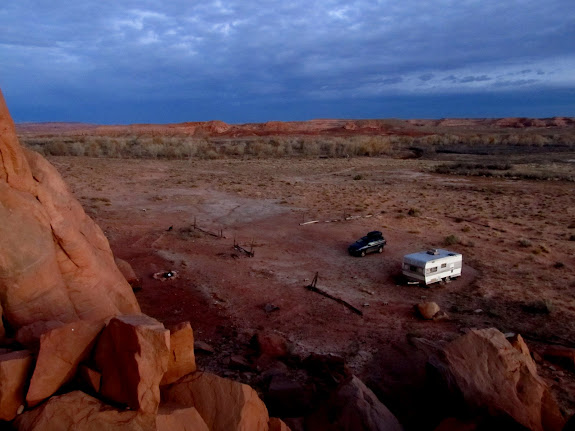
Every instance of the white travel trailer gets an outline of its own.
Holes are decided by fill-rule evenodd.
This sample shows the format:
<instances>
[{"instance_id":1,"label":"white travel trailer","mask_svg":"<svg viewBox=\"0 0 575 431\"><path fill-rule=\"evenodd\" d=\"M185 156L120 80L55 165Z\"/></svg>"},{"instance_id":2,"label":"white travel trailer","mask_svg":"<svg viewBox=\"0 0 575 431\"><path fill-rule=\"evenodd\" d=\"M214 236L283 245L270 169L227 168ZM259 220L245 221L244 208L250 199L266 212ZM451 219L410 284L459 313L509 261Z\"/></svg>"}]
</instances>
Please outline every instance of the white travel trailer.
<instances>
[{"instance_id":1,"label":"white travel trailer","mask_svg":"<svg viewBox=\"0 0 575 431\"><path fill-rule=\"evenodd\" d=\"M462 254L442 249L432 249L434 250L425 251L404 255L402 271L407 278L413 281L417 281L426 285L455 278L461 276L462 264Z\"/></svg>"}]
</instances>

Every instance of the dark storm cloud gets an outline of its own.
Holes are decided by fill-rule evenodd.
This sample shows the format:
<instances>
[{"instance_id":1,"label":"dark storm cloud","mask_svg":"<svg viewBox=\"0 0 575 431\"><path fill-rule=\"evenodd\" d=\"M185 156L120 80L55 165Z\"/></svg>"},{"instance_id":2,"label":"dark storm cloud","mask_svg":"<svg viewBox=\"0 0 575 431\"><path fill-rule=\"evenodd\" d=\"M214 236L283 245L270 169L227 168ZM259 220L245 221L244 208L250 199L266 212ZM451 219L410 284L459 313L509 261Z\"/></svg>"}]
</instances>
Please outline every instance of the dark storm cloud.
<instances>
[{"instance_id":1,"label":"dark storm cloud","mask_svg":"<svg viewBox=\"0 0 575 431\"><path fill-rule=\"evenodd\" d=\"M475 1L438 0L433 2L349 1L338 0L277 2L273 1L129 1L60 1L19 0L0 7L0 84L9 102L16 101L19 119L78 119L49 117L49 113L72 112L64 108L74 104L83 115L82 120L100 121L113 110L118 122L138 121L179 121L212 118L235 121L266 115L282 120L298 117L297 104L307 104L311 117L325 116L327 101L399 100L402 96L472 94L502 91L541 91L547 88L573 88L575 13L570 0L500 2L495 0ZM35 105L34 116L25 110L26 103ZM274 113L266 107L278 106ZM348 101L350 115L355 112ZM368 117L380 116L376 110Z\"/></svg>"}]
</instances>

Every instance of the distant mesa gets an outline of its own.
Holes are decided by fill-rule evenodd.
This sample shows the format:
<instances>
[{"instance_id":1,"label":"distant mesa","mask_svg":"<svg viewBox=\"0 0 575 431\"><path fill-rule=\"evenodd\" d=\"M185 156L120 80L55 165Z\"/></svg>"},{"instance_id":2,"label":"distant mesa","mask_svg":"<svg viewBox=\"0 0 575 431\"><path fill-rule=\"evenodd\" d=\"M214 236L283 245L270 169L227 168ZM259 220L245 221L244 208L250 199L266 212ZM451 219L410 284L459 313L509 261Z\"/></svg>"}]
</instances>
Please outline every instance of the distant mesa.
<instances>
[{"instance_id":1,"label":"distant mesa","mask_svg":"<svg viewBox=\"0 0 575 431\"><path fill-rule=\"evenodd\" d=\"M313 135L345 136L354 135L409 135L428 134L432 132L451 132L458 128L462 129L482 131L497 129L540 128L566 128L575 127L575 117L556 117L540 119L511 117L494 119L476 118L412 119L407 120L393 119L317 119L306 121L270 121L263 123L229 124L222 121L190 122L167 124L98 125L92 124L67 122L20 123L15 126L19 135L36 134L52 134L71 135L86 134L106 136L117 136L136 133L167 135L190 135L198 137L248 137L252 136Z\"/></svg>"}]
</instances>

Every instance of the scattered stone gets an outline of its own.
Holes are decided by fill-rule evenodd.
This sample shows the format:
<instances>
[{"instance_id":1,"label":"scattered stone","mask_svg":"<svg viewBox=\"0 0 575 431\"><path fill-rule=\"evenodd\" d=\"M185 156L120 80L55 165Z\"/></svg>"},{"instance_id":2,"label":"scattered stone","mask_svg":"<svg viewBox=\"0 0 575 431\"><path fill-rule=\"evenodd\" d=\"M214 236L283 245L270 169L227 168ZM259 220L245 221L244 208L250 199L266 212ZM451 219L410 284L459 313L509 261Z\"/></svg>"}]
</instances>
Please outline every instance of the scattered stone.
<instances>
[{"instance_id":1,"label":"scattered stone","mask_svg":"<svg viewBox=\"0 0 575 431\"><path fill-rule=\"evenodd\" d=\"M203 353L213 354L215 352L214 348L210 345L202 341L198 340L197 339L194 343L194 350Z\"/></svg>"},{"instance_id":2,"label":"scattered stone","mask_svg":"<svg viewBox=\"0 0 575 431\"><path fill-rule=\"evenodd\" d=\"M136 274L131 265L126 261L122 259L115 257L114 259L116 264L118 268L133 290L137 290L141 289L141 280Z\"/></svg>"},{"instance_id":3,"label":"scattered stone","mask_svg":"<svg viewBox=\"0 0 575 431\"><path fill-rule=\"evenodd\" d=\"M477 310L476 308L473 312L476 314L480 314L483 313L483 309L479 308Z\"/></svg>"},{"instance_id":4,"label":"scattered stone","mask_svg":"<svg viewBox=\"0 0 575 431\"><path fill-rule=\"evenodd\" d=\"M59 431L64 430L87 431L99 430L114 431L150 431L155 430L154 415L142 415L132 411L120 411L80 391L74 391L60 396L54 396L36 408L19 415L14 422L15 428L21 431Z\"/></svg>"},{"instance_id":5,"label":"scattered stone","mask_svg":"<svg viewBox=\"0 0 575 431\"><path fill-rule=\"evenodd\" d=\"M162 388L162 398L165 402L174 403L184 406L192 406L196 408L211 431L267 431L269 418L267 410L264 404L253 389L247 385L243 384L208 373L197 372L187 376L175 383Z\"/></svg>"},{"instance_id":6,"label":"scattered stone","mask_svg":"<svg viewBox=\"0 0 575 431\"><path fill-rule=\"evenodd\" d=\"M194 350L194 336L193 331L189 322L184 322L170 329L170 353L168 363L168 368L161 381L161 385L169 384L174 382L186 375L196 371L196 366Z\"/></svg>"},{"instance_id":7,"label":"scattered stone","mask_svg":"<svg viewBox=\"0 0 575 431\"><path fill-rule=\"evenodd\" d=\"M469 409L479 411L486 411L493 416L502 416L512 419L523 426L535 431L559 431L565 423L556 401L545 382L538 376L535 364L529 355L513 347L501 332L494 328L479 330L473 330L450 343L443 351L442 356L431 357L430 364L438 370L448 388L455 398L462 397Z\"/></svg>"},{"instance_id":8,"label":"scattered stone","mask_svg":"<svg viewBox=\"0 0 575 431\"><path fill-rule=\"evenodd\" d=\"M291 352L293 347L283 336L275 332L267 331L259 332L255 335L255 339L259 353L264 354L272 358L282 358L288 356Z\"/></svg>"},{"instance_id":9,"label":"scattered stone","mask_svg":"<svg viewBox=\"0 0 575 431\"><path fill-rule=\"evenodd\" d=\"M444 320L449 319L449 316L445 311L441 310L434 315L432 319L435 320Z\"/></svg>"},{"instance_id":10,"label":"scattered stone","mask_svg":"<svg viewBox=\"0 0 575 431\"><path fill-rule=\"evenodd\" d=\"M269 314L270 313L276 311L280 309L280 307L270 303L266 303L263 308L264 311Z\"/></svg>"},{"instance_id":11,"label":"scattered stone","mask_svg":"<svg viewBox=\"0 0 575 431\"><path fill-rule=\"evenodd\" d=\"M156 414L160 399L159 385L167 368L170 342L169 331L159 322L145 314L121 316L111 319L99 338L94 359L98 368L102 374L100 394L104 397L118 403L127 405L133 410L137 410L151 414Z\"/></svg>"},{"instance_id":12,"label":"scattered stone","mask_svg":"<svg viewBox=\"0 0 575 431\"><path fill-rule=\"evenodd\" d=\"M156 431L209 431L208 427L200 415L196 408L191 406L186 407L170 404L160 406L156 418Z\"/></svg>"},{"instance_id":13,"label":"scattered stone","mask_svg":"<svg viewBox=\"0 0 575 431\"><path fill-rule=\"evenodd\" d=\"M230 367L239 370L250 370L252 367L250 363L245 357L238 355L233 355L230 357L230 361L229 363Z\"/></svg>"},{"instance_id":14,"label":"scattered stone","mask_svg":"<svg viewBox=\"0 0 575 431\"><path fill-rule=\"evenodd\" d=\"M425 303L421 303L417 304L416 308L419 313L419 314L423 319L430 320L440 311L440 308L437 303L433 302L423 302Z\"/></svg>"},{"instance_id":15,"label":"scattered stone","mask_svg":"<svg viewBox=\"0 0 575 431\"><path fill-rule=\"evenodd\" d=\"M22 350L1 354L0 357L0 420L10 421L14 419L18 413L18 411L24 402L24 391L27 384L30 372L33 364L30 352L26 350Z\"/></svg>"},{"instance_id":16,"label":"scattered stone","mask_svg":"<svg viewBox=\"0 0 575 431\"><path fill-rule=\"evenodd\" d=\"M33 407L56 392L59 388L73 378L81 361L85 360L90 354L96 338L104 326L104 322L77 321L51 330L43 334L40 339L40 348L34 371L26 397L28 406Z\"/></svg>"}]
</instances>

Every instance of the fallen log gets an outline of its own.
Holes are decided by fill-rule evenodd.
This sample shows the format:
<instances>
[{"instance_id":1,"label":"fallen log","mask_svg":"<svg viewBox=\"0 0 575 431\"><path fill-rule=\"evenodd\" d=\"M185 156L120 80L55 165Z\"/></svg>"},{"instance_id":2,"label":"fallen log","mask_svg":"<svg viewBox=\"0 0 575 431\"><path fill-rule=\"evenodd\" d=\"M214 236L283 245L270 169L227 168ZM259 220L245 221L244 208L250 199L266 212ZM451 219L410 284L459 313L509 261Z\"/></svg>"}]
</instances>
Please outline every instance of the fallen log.
<instances>
[{"instance_id":1,"label":"fallen log","mask_svg":"<svg viewBox=\"0 0 575 431\"><path fill-rule=\"evenodd\" d=\"M318 293L343 305L349 309L353 312L363 317L363 312L354 306L342 299L332 295L325 291L320 289L316 286L318 277L318 274L316 273L315 277L310 285L306 286L306 289L310 290L310 291Z\"/></svg>"}]
</instances>

